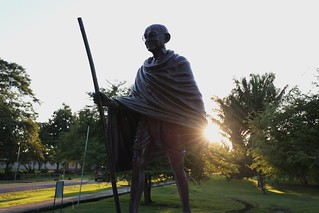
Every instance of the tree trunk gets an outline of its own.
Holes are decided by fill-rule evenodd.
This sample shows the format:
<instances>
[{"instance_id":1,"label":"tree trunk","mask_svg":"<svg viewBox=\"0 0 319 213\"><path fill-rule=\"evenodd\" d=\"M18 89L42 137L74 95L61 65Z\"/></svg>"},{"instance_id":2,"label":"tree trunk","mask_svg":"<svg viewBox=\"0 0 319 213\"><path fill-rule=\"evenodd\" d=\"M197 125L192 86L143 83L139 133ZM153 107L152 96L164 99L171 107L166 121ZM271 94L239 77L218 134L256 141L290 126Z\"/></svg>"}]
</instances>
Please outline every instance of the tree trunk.
<instances>
[{"instance_id":1,"label":"tree trunk","mask_svg":"<svg viewBox=\"0 0 319 213\"><path fill-rule=\"evenodd\" d=\"M38 167L38 171L41 171L42 164L40 160L38 162L37 160Z\"/></svg>"},{"instance_id":2,"label":"tree trunk","mask_svg":"<svg viewBox=\"0 0 319 213\"><path fill-rule=\"evenodd\" d=\"M146 174L145 179L144 195L144 204L147 205L151 203L152 203L151 194L151 176L147 176Z\"/></svg>"},{"instance_id":3,"label":"tree trunk","mask_svg":"<svg viewBox=\"0 0 319 213\"><path fill-rule=\"evenodd\" d=\"M257 172L257 176L258 186L260 188L265 195L266 193L266 185L264 177L261 173L262 172Z\"/></svg>"},{"instance_id":4,"label":"tree trunk","mask_svg":"<svg viewBox=\"0 0 319 213\"><path fill-rule=\"evenodd\" d=\"M9 174L12 169L10 166L10 163L8 162L6 162L5 173L5 174Z\"/></svg>"}]
</instances>

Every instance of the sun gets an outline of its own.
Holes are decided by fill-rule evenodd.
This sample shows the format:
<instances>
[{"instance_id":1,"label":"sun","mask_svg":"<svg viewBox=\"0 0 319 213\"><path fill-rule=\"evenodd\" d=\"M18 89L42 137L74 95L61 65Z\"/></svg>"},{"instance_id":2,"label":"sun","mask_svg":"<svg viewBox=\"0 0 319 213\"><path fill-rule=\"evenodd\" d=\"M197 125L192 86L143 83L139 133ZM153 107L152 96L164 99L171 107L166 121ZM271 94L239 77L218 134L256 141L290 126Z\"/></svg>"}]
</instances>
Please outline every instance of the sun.
<instances>
[{"instance_id":1,"label":"sun","mask_svg":"<svg viewBox=\"0 0 319 213\"><path fill-rule=\"evenodd\" d=\"M214 123L210 121L209 122L207 126L204 131L205 136L209 141L209 142L213 143L214 141L214 143L222 140L222 136L221 136L219 127Z\"/></svg>"},{"instance_id":2,"label":"sun","mask_svg":"<svg viewBox=\"0 0 319 213\"><path fill-rule=\"evenodd\" d=\"M204 131L204 134L207 139L210 143L219 144L217 145L225 146L231 149L232 149L232 144L228 139L223 136L222 136L221 132L222 132L218 126L218 125L210 121L209 120L208 125Z\"/></svg>"}]
</instances>

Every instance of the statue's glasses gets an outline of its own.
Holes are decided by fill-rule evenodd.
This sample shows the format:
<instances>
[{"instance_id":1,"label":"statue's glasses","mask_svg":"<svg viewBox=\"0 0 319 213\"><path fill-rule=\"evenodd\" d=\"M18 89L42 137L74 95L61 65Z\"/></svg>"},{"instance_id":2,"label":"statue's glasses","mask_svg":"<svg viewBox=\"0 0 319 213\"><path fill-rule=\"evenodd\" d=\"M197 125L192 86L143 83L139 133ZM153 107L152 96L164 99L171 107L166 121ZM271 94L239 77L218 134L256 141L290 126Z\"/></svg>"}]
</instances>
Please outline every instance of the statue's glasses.
<instances>
[{"instance_id":1,"label":"statue's glasses","mask_svg":"<svg viewBox=\"0 0 319 213\"><path fill-rule=\"evenodd\" d=\"M151 40L155 38L160 35L164 34L166 33L161 33L157 34L155 33L151 33L147 35L143 35L142 38L143 42L145 42L147 40Z\"/></svg>"}]
</instances>

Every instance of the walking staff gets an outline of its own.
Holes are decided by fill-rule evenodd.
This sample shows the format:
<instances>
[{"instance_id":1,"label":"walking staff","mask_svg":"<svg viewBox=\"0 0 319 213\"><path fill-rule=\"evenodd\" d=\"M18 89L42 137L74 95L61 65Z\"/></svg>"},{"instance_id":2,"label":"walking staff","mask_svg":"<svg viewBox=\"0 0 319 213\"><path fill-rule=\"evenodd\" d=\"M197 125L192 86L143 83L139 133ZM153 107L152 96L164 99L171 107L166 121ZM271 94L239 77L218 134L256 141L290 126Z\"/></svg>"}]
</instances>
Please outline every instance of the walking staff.
<instances>
[{"instance_id":1,"label":"walking staff","mask_svg":"<svg viewBox=\"0 0 319 213\"><path fill-rule=\"evenodd\" d=\"M107 155L108 159L107 159L109 170L110 168L110 176L115 204L117 213L121 212L118 193L116 183L115 169L114 167L112 153L110 144L108 143L107 136L107 132L106 121L103 108L102 102L101 100L98 104L98 108L102 127L103 131L103 135L105 143ZM83 39L87 54L91 70L94 85L95 91L95 93L99 93L99 87L97 79L94 65L93 60L90 49L85 30L81 16L80 18L79 16L78 21Z\"/></svg>"}]
</instances>

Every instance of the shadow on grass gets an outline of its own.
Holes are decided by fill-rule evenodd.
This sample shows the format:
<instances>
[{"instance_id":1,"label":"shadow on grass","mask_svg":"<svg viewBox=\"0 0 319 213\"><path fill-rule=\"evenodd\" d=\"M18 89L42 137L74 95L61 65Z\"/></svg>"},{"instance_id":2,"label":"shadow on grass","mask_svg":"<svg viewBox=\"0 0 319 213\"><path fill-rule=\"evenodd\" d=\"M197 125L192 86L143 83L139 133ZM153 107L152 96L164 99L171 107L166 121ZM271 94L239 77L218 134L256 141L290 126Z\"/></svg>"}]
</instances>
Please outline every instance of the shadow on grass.
<instances>
[{"instance_id":1,"label":"shadow on grass","mask_svg":"<svg viewBox=\"0 0 319 213\"><path fill-rule=\"evenodd\" d=\"M28 196L25 197L13 198L12 199L0 200L0 203L5 203L15 201L17 201L28 198Z\"/></svg>"},{"instance_id":2,"label":"shadow on grass","mask_svg":"<svg viewBox=\"0 0 319 213\"><path fill-rule=\"evenodd\" d=\"M92 194L102 192L109 190L111 190L111 187L107 187L107 188L96 189L88 190L84 190L86 191L82 190L81 193L82 195L87 194ZM76 192L66 192L62 195L65 197L72 197L77 196L79 195L79 191L74 191ZM54 195L51 197L54 198Z\"/></svg>"},{"instance_id":3,"label":"shadow on grass","mask_svg":"<svg viewBox=\"0 0 319 213\"><path fill-rule=\"evenodd\" d=\"M165 209L170 208L174 209L178 209L182 207L181 206L179 203L169 203L157 202L153 202L151 203L146 205L146 204L141 203L141 207L143 208L144 207L150 208Z\"/></svg>"}]
</instances>

